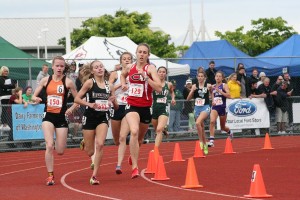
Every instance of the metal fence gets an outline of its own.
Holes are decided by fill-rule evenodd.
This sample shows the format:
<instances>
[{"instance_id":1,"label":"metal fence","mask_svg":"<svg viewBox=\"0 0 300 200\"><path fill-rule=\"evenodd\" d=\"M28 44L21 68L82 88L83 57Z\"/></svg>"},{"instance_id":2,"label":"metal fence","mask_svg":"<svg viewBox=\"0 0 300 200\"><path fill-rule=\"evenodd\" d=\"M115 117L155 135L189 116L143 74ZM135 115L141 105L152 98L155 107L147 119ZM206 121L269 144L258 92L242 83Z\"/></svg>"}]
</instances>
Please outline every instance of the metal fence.
<instances>
[{"instance_id":1,"label":"metal fence","mask_svg":"<svg viewBox=\"0 0 300 200\"><path fill-rule=\"evenodd\" d=\"M193 116L193 101L177 100L177 104L181 104L181 107L176 111L179 116L179 121L176 121L172 124L169 123L167 129L168 133L168 137L164 136L163 141L192 140L196 140L198 136L195 126L195 120ZM13 140L12 121L9 112L11 105L0 105L2 119L1 120L2 124L0 126L0 152L9 151L34 150L45 149L45 144L43 139L27 140ZM67 148L78 147L83 137L82 132L81 120L83 112L83 109L78 109L69 119L69 126L67 144ZM254 130L243 130L240 132L235 132L235 137L258 137L262 136L267 132L272 135L279 135L276 128L275 113L271 113L270 122L270 128L266 129L260 129L260 135L257 135ZM292 108L288 108L289 118L289 123L286 124L287 130L286 135L300 134L300 125L293 122L293 117ZM155 133L151 124L144 139L153 142L155 138ZM293 97L289 98L289 103L300 103L300 97ZM206 136L209 137L209 117L205 122L205 128ZM216 139L226 137L226 135L219 130L216 130ZM113 145L113 141L110 137L106 142L107 145ZM173 112L170 116L170 122L172 121L171 118L177 115ZM4 127L3 122L8 125ZM175 127L177 123L179 127Z\"/></svg>"}]
</instances>

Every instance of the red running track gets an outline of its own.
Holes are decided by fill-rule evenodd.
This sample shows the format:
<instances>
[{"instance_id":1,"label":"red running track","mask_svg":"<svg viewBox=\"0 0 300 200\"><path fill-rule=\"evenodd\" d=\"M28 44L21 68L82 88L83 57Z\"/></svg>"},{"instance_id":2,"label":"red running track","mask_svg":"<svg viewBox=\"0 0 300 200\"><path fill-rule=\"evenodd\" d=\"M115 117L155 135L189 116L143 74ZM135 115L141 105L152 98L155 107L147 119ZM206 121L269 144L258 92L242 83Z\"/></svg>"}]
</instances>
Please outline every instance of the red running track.
<instances>
[{"instance_id":1,"label":"red running track","mask_svg":"<svg viewBox=\"0 0 300 200\"><path fill-rule=\"evenodd\" d=\"M152 175L142 173L139 178L132 180L130 167L125 159L122 167L123 175L116 175L114 171L117 159L117 146L105 146L104 156L99 173L100 185L92 187L89 183L91 172L89 167L90 161L86 154L78 149L67 149L64 156L55 156L55 176L56 184L52 186L45 186L45 179L47 175L44 159L44 151L36 151L5 153L0 153L0 200L7 200L20 199L24 200L57 199L72 200L77 199L147 199L168 199L211 200L248 199L242 196L249 193L251 176L254 164L259 164L261 169L267 193L274 196L269 199L278 200L300 199L299 181L300 177L300 136L280 136L271 138L271 143L275 150L262 150L265 138L244 138L233 140L233 148L236 154L223 154L225 147L225 140L216 140L215 147L209 149L209 155L205 158L194 158L199 183L205 187L197 189L182 189L181 186L185 184L187 162L172 162L175 143L171 142L161 144L160 153L163 157L167 175L171 179L167 181L151 181ZM146 168L149 151L153 148L153 144L146 144L141 147L139 166L141 172ZM194 155L195 141L180 142L181 152L184 160ZM129 155L127 150L125 158Z\"/></svg>"}]
</instances>

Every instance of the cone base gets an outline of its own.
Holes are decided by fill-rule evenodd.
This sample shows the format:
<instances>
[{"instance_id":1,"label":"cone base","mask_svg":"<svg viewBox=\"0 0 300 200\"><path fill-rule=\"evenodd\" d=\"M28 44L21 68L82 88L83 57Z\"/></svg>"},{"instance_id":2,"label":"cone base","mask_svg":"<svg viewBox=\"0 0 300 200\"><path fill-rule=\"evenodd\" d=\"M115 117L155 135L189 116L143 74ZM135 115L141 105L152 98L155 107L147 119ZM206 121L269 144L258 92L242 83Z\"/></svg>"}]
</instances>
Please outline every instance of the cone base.
<instances>
[{"instance_id":1,"label":"cone base","mask_svg":"<svg viewBox=\"0 0 300 200\"><path fill-rule=\"evenodd\" d=\"M275 149L271 147L269 148L261 148L265 150L270 150Z\"/></svg>"},{"instance_id":2,"label":"cone base","mask_svg":"<svg viewBox=\"0 0 300 200\"><path fill-rule=\"evenodd\" d=\"M223 154L235 154L237 152L223 152Z\"/></svg>"},{"instance_id":3,"label":"cone base","mask_svg":"<svg viewBox=\"0 0 300 200\"><path fill-rule=\"evenodd\" d=\"M163 179L159 178L161 179L151 178L151 180L155 181L159 181L170 180L170 178L165 178Z\"/></svg>"},{"instance_id":4,"label":"cone base","mask_svg":"<svg viewBox=\"0 0 300 200\"><path fill-rule=\"evenodd\" d=\"M155 174L155 172L153 171L145 171L144 174Z\"/></svg>"},{"instance_id":5,"label":"cone base","mask_svg":"<svg viewBox=\"0 0 300 200\"><path fill-rule=\"evenodd\" d=\"M195 158L205 158L207 156L192 156Z\"/></svg>"},{"instance_id":6,"label":"cone base","mask_svg":"<svg viewBox=\"0 0 300 200\"><path fill-rule=\"evenodd\" d=\"M182 162L186 160L184 160L171 160L174 162Z\"/></svg>"},{"instance_id":7,"label":"cone base","mask_svg":"<svg viewBox=\"0 0 300 200\"><path fill-rule=\"evenodd\" d=\"M187 189L194 188L201 188L204 186L202 185L184 185L180 187Z\"/></svg>"},{"instance_id":8,"label":"cone base","mask_svg":"<svg viewBox=\"0 0 300 200\"><path fill-rule=\"evenodd\" d=\"M273 196L271 195L266 194L264 195L252 195L248 194L250 195L244 195L244 197L257 198L263 198L266 197L264 198L271 197Z\"/></svg>"}]
</instances>

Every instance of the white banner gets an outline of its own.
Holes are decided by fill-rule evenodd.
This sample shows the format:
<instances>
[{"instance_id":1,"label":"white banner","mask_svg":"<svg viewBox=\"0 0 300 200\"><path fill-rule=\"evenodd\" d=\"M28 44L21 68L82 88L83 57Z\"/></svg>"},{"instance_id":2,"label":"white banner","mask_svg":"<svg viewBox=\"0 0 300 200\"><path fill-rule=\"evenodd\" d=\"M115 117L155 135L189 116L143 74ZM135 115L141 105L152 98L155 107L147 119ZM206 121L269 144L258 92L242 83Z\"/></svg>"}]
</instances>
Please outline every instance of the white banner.
<instances>
[{"instance_id":1,"label":"white banner","mask_svg":"<svg viewBox=\"0 0 300 200\"><path fill-rule=\"evenodd\" d=\"M269 128L270 126L270 119L269 112L266 106L265 102L263 98L254 98L250 99L246 98L247 99L228 99L226 100L227 110L227 117L226 126L227 126L231 129L248 129L265 128Z\"/></svg>"}]
</instances>

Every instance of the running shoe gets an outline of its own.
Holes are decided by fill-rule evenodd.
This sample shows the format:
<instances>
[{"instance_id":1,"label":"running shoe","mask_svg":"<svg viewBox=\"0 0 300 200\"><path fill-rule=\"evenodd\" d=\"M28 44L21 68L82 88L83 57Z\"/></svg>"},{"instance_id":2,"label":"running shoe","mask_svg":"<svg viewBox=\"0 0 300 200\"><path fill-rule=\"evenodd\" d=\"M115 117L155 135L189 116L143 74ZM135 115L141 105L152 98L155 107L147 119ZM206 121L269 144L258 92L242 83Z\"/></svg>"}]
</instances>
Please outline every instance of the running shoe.
<instances>
[{"instance_id":1,"label":"running shoe","mask_svg":"<svg viewBox=\"0 0 300 200\"><path fill-rule=\"evenodd\" d=\"M116 166L115 172L117 173L115 174L119 174L117 175L122 174L121 166Z\"/></svg>"},{"instance_id":2,"label":"running shoe","mask_svg":"<svg viewBox=\"0 0 300 200\"><path fill-rule=\"evenodd\" d=\"M80 148L83 152L84 148L84 139L82 139L80 143Z\"/></svg>"},{"instance_id":3,"label":"running shoe","mask_svg":"<svg viewBox=\"0 0 300 200\"><path fill-rule=\"evenodd\" d=\"M206 144L204 144L203 147L204 154L207 155L208 153L208 145Z\"/></svg>"},{"instance_id":4,"label":"running shoe","mask_svg":"<svg viewBox=\"0 0 300 200\"><path fill-rule=\"evenodd\" d=\"M130 155L128 158L128 164L131 165L132 165L132 160Z\"/></svg>"},{"instance_id":5,"label":"running shoe","mask_svg":"<svg viewBox=\"0 0 300 200\"><path fill-rule=\"evenodd\" d=\"M203 146L204 146L203 142L199 142L200 144L200 149L203 150Z\"/></svg>"},{"instance_id":6,"label":"running shoe","mask_svg":"<svg viewBox=\"0 0 300 200\"><path fill-rule=\"evenodd\" d=\"M51 186L55 184L54 180L54 176L49 176L46 180L46 184L47 186Z\"/></svg>"},{"instance_id":7,"label":"running shoe","mask_svg":"<svg viewBox=\"0 0 300 200\"><path fill-rule=\"evenodd\" d=\"M132 174L131 178L133 179L138 177L139 175L139 171L137 167L132 170Z\"/></svg>"},{"instance_id":8,"label":"running shoe","mask_svg":"<svg viewBox=\"0 0 300 200\"><path fill-rule=\"evenodd\" d=\"M210 140L208 144L208 147L214 147L214 140Z\"/></svg>"},{"instance_id":9,"label":"running shoe","mask_svg":"<svg viewBox=\"0 0 300 200\"><path fill-rule=\"evenodd\" d=\"M94 163L92 162L90 166L90 169L93 170L94 170Z\"/></svg>"},{"instance_id":10,"label":"running shoe","mask_svg":"<svg viewBox=\"0 0 300 200\"><path fill-rule=\"evenodd\" d=\"M94 175L92 178L91 176L90 183L92 185L99 185L100 183L98 179L97 181L97 179Z\"/></svg>"}]
</instances>

